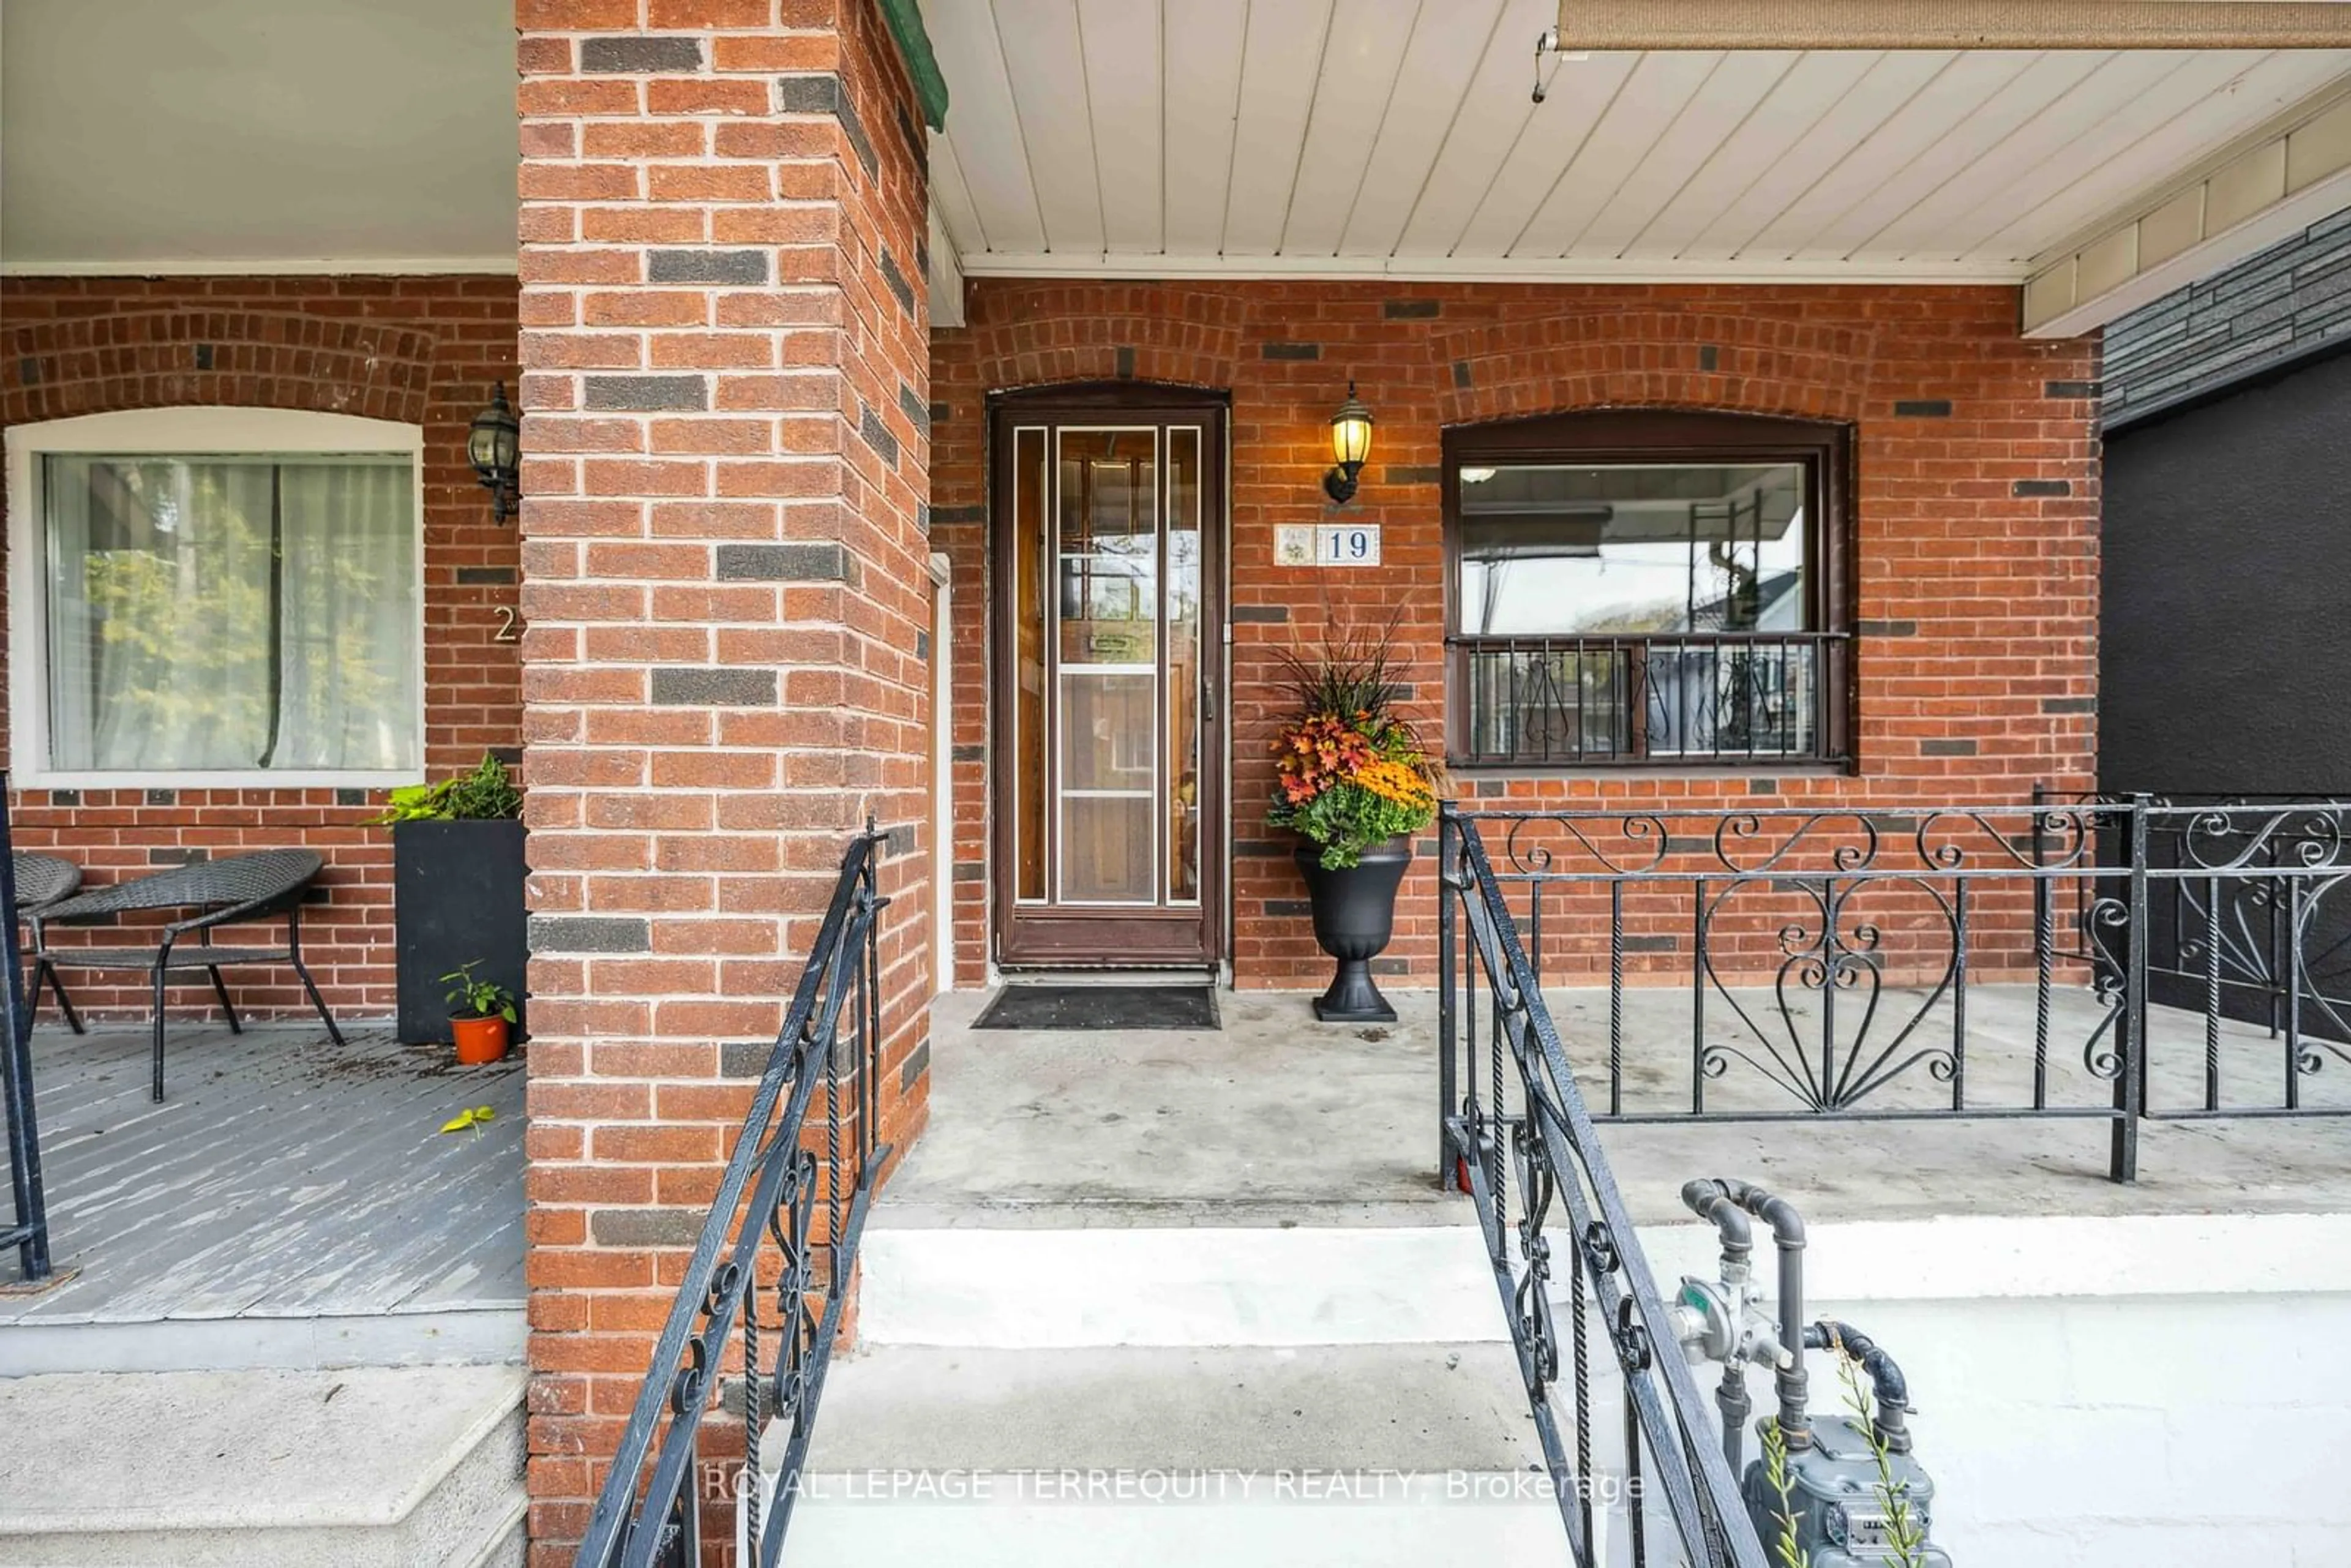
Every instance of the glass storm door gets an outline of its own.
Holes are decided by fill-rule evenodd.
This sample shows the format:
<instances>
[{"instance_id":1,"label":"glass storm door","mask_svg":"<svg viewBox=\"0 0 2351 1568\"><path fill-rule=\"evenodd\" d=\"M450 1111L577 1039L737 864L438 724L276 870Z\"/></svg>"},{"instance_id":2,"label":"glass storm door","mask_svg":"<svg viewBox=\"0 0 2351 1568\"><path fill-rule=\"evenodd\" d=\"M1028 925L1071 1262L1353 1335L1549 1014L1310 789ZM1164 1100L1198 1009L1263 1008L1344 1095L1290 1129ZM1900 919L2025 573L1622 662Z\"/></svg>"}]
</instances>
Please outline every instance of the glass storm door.
<instances>
[{"instance_id":1,"label":"glass storm door","mask_svg":"<svg viewBox=\"0 0 2351 1568\"><path fill-rule=\"evenodd\" d=\"M1217 720L1221 677L1222 404L1148 408L1106 397L1099 407L1005 399L996 413L996 789L998 961L1013 966L1206 966L1215 961L1221 898L1223 754Z\"/></svg>"}]
</instances>

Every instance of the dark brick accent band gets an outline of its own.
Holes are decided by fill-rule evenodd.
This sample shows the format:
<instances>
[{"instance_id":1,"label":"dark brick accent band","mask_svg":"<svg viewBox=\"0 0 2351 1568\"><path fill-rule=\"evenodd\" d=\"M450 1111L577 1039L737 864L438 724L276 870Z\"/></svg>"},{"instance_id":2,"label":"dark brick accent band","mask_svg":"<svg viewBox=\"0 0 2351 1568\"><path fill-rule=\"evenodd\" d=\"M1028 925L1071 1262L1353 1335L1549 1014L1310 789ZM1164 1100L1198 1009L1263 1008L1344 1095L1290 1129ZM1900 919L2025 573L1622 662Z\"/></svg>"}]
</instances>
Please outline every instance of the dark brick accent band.
<instances>
[{"instance_id":1,"label":"dark brick accent band","mask_svg":"<svg viewBox=\"0 0 2351 1568\"><path fill-rule=\"evenodd\" d=\"M900 1075L900 1090L902 1094L910 1092L914 1084L926 1073L931 1052L930 1041L925 1039L910 1053L902 1066Z\"/></svg>"},{"instance_id":2,"label":"dark brick accent band","mask_svg":"<svg viewBox=\"0 0 2351 1568\"><path fill-rule=\"evenodd\" d=\"M944 528L980 524L987 520L987 508L983 504L948 507L934 507L931 518L935 526Z\"/></svg>"},{"instance_id":3,"label":"dark brick accent band","mask_svg":"<svg viewBox=\"0 0 2351 1568\"><path fill-rule=\"evenodd\" d=\"M983 744L976 743L954 746L950 752L951 760L956 762L973 763L986 761L988 748Z\"/></svg>"},{"instance_id":4,"label":"dark brick accent band","mask_svg":"<svg viewBox=\"0 0 2351 1568\"><path fill-rule=\"evenodd\" d=\"M839 581L855 584L859 577L856 558L838 541L795 541L778 544L722 544L716 551L716 577L722 580L750 581Z\"/></svg>"},{"instance_id":5,"label":"dark brick accent band","mask_svg":"<svg viewBox=\"0 0 2351 1568\"><path fill-rule=\"evenodd\" d=\"M911 387L902 382L899 391L899 405L912 424L919 431L927 435L930 431L930 414L927 407Z\"/></svg>"},{"instance_id":6,"label":"dark brick accent band","mask_svg":"<svg viewBox=\"0 0 2351 1568\"><path fill-rule=\"evenodd\" d=\"M1921 742L1921 755L1930 757L1972 757L1978 755L1978 742L1972 738L1930 738Z\"/></svg>"},{"instance_id":7,"label":"dark brick accent band","mask_svg":"<svg viewBox=\"0 0 2351 1568\"><path fill-rule=\"evenodd\" d=\"M713 667L664 666L652 670L651 703L660 706L774 706L778 699L778 676L774 669Z\"/></svg>"},{"instance_id":8,"label":"dark brick accent band","mask_svg":"<svg viewBox=\"0 0 2351 1568\"><path fill-rule=\"evenodd\" d=\"M649 921L642 917L533 915L528 918L528 946L535 954L578 953L632 953L651 951Z\"/></svg>"},{"instance_id":9,"label":"dark brick accent band","mask_svg":"<svg viewBox=\"0 0 2351 1568\"><path fill-rule=\"evenodd\" d=\"M2051 697L2043 699L2041 706L2043 713L2051 715L2092 714L2097 712L2097 700L2094 697Z\"/></svg>"},{"instance_id":10,"label":"dark brick accent band","mask_svg":"<svg viewBox=\"0 0 2351 1568\"><path fill-rule=\"evenodd\" d=\"M1900 400L1894 404L1894 412L1896 417L1910 418L1949 418L1954 410L1951 401L1947 399L1928 399L1925 400Z\"/></svg>"},{"instance_id":11,"label":"dark brick accent band","mask_svg":"<svg viewBox=\"0 0 2351 1568\"><path fill-rule=\"evenodd\" d=\"M1321 345L1316 342L1266 342L1262 347L1262 357L1269 361L1307 361L1319 360L1321 356Z\"/></svg>"},{"instance_id":12,"label":"dark brick accent band","mask_svg":"<svg viewBox=\"0 0 2351 1568\"><path fill-rule=\"evenodd\" d=\"M357 788L339 788L336 791L336 805L342 807L361 807L368 803L368 790Z\"/></svg>"},{"instance_id":13,"label":"dark brick accent band","mask_svg":"<svg viewBox=\"0 0 2351 1568\"><path fill-rule=\"evenodd\" d=\"M1640 936L1626 935L1623 940L1624 950L1629 953L1667 953L1678 951L1680 944L1678 937L1669 935Z\"/></svg>"},{"instance_id":14,"label":"dark brick accent band","mask_svg":"<svg viewBox=\"0 0 2351 1568\"><path fill-rule=\"evenodd\" d=\"M634 1208L603 1207L590 1212L590 1239L600 1245L617 1247L692 1247L707 1216L701 1211L679 1207L651 1207Z\"/></svg>"},{"instance_id":15,"label":"dark brick accent band","mask_svg":"<svg viewBox=\"0 0 2351 1568\"><path fill-rule=\"evenodd\" d=\"M1914 620L1887 620L1859 622L1857 629L1861 635L1868 637L1908 637L1917 635L1917 626Z\"/></svg>"},{"instance_id":16,"label":"dark brick accent band","mask_svg":"<svg viewBox=\"0 0 2351 1568\"><path fill-rule=\"evenodd\" d=\"M913 287L886 246L878 251L878 267L886 286L904 309L910 315L915 311L915 298Z\"/></svg>"},{"instance_id":17,"label":"dark brick accent band","mask_svg":"<svg viewBox=\"0 0 2351 1568\"><path fill-rule=\"evenodd\" d=\"M1275 859L1288 857L1295 847L1293 841L1250 840L1236 839L1233 844L1233 852L1238 857L1261 859Z\"/></svg>"},{"instance_id":18,"label":"dark brick accent band","mask_svg":"<svg viewBox=\"0 0 2351 1568\"><path fill-rule=\"evenodd\" d=\"M1383 317L1387 319L1436 319L1441 316L1442 306L1439 300L1431 299L1401 298L1384 301Z\"/></svg>"},{"instance_id":19,"label":"dark brick accent band","mask_svg":"<svg viewBox=\"0 0 2351 1568\"><path fill-rule=\"evenodd\" d=\"M891 466L895 469L900 460L900 446L897 439L879 414L870 405L860 402L860 434L869 446Z\"/></svg>"},{"instance_id":20,"label":"dark brick accent band","mask_svg":"<svg viewBox=\"0 0 2351 1568\"><path fill-rule=\"evenodd\" d=\"M2016 497L2059 497L2070 496L2072 492L2071 481L2061 479L2028 479L2013 481L2012 493Z\"/></svg>"},{"instance_id":21,"label":"dark brick accent band","mask_svg":"<svg viewBox=\"0 0 2351 1568\"><path fill-rule=\"evenodd\" d=\"M1120 379L1133 379L1136 372L1136 350L1133 345L1121 345L1116 349L1114 357L1115 375Z\"/></svg>"},{"instance_id":22,"label":"dark brick accent band","mask_svg":"<svg viewBox=\"0 0 2351 1568\"><path fill-rule=\"evenodd\" d=\"M1235 605L1228 610L1228 619L1237 623L1280 624L1289 622L1290 613L1288 605Z\"/></svg>"},{"instance_id":23,"label":"dark brick accent band","mask_svg":"<svg viewBox=\"0 0 2351 1568\"><path fill-rule=\"evenodd\" d=\"M984 863L974 862L959 862L954 866L953 880L959 882L979 882L985 880L987 869Z\"/></svg>"},{"instance_id":24,"label":"dark brick accent band","mask_svg":"<svg viewBox=\"0 0 2351 1568\"><path fill-rule=\"evenodd\" d=\"M177 791L172 789L149 789L144 791L144 803L151 806L170 806L177 803Z\"/></svg>"},{"instance_id":25,"label":"dark brick accent band","mask_svg":"<svg viewBox=\"0 0 2351 1568\"><path fill-rule=\"evenodd\" d=\"M210 371L214 368L215 359L214 345L205 343L193 346L194 367L200 371Z\"/></svg>"},{"instance_id":26,"label":"dark brick accent band","mask_svg":"<svg viewBox=\"0 0 2351 1568\"><path fill-rule=\"evenodd\" d=\"M752 249L655 249L649 253L648 281L654 283L758 285L769 281L769 259L767 251Z\"/></svg>"},{"instance_id":27,"label":"dark brick accent band","mask_svg":"<svg viewBox=\"0 0 2351 1568\"><path fill-rule=\"evenodd\" d=\"M590 410L636 412L707 410L709 392L707 380L699 374L680 375L591 375L586 378L585 407Z\"/></svg>"},{"instance_id":28,"label":"dark brick accent band","mask_svg":"<svg viewBox=\"0 0 2351 1568\"><path fill-rule=\"evenodd\" d=\"M879 168L877 154L838 75L831 72L786 75L778 78L778 109L785 113L829 113L836 116L870 179L878 177Z\"/></svg>"},{"instance_id":29,"label":"dark brick accent band","mask_svg":"<svg viewBox=\"0 0 2351 1568\"><path fill-rule=\"evenodd\" d=\"M1311 916L1312 906L1310 901L1294 899L1270 899L1262 902L1263 915L1274 918L1299 918Z\"/></svg>"},{"instance_id":30,"label":"dark brick accent band","mask_svg":"<svg viewBox=\"0 0 2351 1568\"><path fill-rule=\"evenodd\" d=\"M2068 400L2095 400L2103 396L2103 383L2095 381L2052 381L2044 383L2044 394L2047 398Z\"/></svg>"},{"instance_id":31,"label":"dark brick accent band","mask_svg":"<svg viewBox=\"0 0 2351 1568\"><path fill-rule=\"evenodd\" d=\"M1719 349L1718 345L1700 345L1698 351L1698 367L1701 371L1713 372L1719 369Z\"/></svg>"},{"instance_id":32,"label":"dark brick accent band","mask_svg":"<svg viewBox=\"0 0 2351 1568\"><path fill-rule=\"evenodd\" d=\"M518 579L516 569L508 567L490 567L474 566L456 569L455 580L460 586L503 586L515 584Z\"/></svg>"},{"instance_id":33,"label":"dark brick accent band","mask_svg":"<svg viewBox=\"0 0 2351 1568\"><path fill-rule=\"evenodd\" d=\"M204 863L209 860L209 851L203 848L173 847L151 848L148 852L148 863L158 866L178 866Z\"/></svg>"},{"instance_id":34,"label":"dark brick accent band","mask_svg":"<svg viewBox=\"0 0 2351 1568\"><path fill-rule=\"evenodd\" d=\"M720 1041L720 1076L738 1080L755 1080L764 1075L766 1069L777 1048L774 1040Z\"/></svg>"},{"instance_id":35,"label":"dark brick accent band","mask_svg":"<svg viewBox=\"0 0 2351 1568\"><path fill-rule=\"evenodd\" d=\"M580 46L580 68L583 73L632 73L694 72L703 68L703 55L700 39L691 37L588 37Z\"/></svg>"},{"instance_id":36,"label":"dark brick accent band","mask_svg":"<svg viewBox=\"0 0 2351 1568\"><path fill-rule=\"evenodd\" d=\"M1383 468L1383 483L1396 486L1429 485L1441 483L1444 472L1439 465L1392 465Z\"/></svg>"},{"instance_id":37,"label":"dark brick accent band","mask_svg":"<svg viewBox=\"0 0 2351 1568\"><path fill-rule=\"evenodd\" d=\"M1456 360L1451 366L1453 383L1457 389L1469 389L1473 383L1471 369L1468 360Z\"/></svg>"}]
</instances>

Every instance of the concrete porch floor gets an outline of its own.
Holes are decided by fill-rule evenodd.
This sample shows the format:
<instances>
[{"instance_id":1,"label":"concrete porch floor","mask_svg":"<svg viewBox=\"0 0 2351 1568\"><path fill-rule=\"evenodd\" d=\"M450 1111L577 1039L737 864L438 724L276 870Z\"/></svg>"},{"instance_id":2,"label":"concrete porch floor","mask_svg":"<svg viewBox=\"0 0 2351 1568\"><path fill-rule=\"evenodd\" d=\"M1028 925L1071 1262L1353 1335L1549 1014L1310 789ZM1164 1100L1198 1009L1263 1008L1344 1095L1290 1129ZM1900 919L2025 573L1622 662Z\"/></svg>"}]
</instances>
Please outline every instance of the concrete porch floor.
<instances>
[{"instance_id":1,"label":"concrete porch floor","mask_svg":"<svg viewBox=\"0 0 2351 1568\"><path fill-rule=\"evenodd\" d=\"M144 1027L95 1026L87 1037L45 1027L34 1038L34 1071L54 1257L64 1281L41 1291L0 1293L0 1376L54 1371L194 1370L519 1359L523 1336L523 1067L520 1053L489 1068L457 1068L445 1048L402 1046L386 1027L344 1026L347 1045L337 1049L315 1024L250 1024L240 1037L219 1024L180 1023L168 1037L166 1102L149 1100L149 1035ZM444 1135L438 1129L465 1108L484 1105L496 1115L482 1128ZM14 1280L14 1255L0 1264L0 1277Z\"/></svg>"},{"instance_id":2,"label":"concrete porch floor","mask_svg":"<svg viewBox=\"0 0 2351 1568\"><path fill-rule=\"evenodd\" d=\"M1437 1186L1437 995L1432 991L1390 991L1400 1019L1394 1026L1328 1026L1313 1020L1302 993L1220 992L1223 1028L1211 1031L1017 1031L972 1029L988 992L943 994L933 1006L931 1123L873 1212L876 1227L1312 1226L1469 1224L1469 1207ZM1899 1219L1938 1215L2302 1213L2351 1211L2351 1118L2143 1123L2139 1182L2126 1187L2106 1181L2108 1124L2095 1120L1729 1123L1604 1125L1603 1143L1636 1221L1680 1222L1679 1186L1697 1175L1741 1175L1791 1193L1815 1219ZM1691 1048L1687 988L1627 991L1624 1050L1626 1112L1687 1108ZM1968 991L1967 1067L1971 1104L2028 1104L2034 995L2029 987L1980 985ZM2078 986L2053 993L2049 1102L2059 1106L2110 1103L2111 1088L2083 1071L2082 1052L2104 1012ZM2153 1097L2158 1106L2190 1106L2201 1096L2204 1025L2198 1015L2150 1009ZM1608 1002L1604 989L1560 988L1547 995L1590 1103L1604 1103ZM2245 1105L2278 1103L2283 1048L2260 1028L2223 1027L2224 1098ZM1709 1106L1788 1109L1793 1103L1740 1065L1707 1090ZM1949 1091L1920 1068L1887 1088L1879 1104L1919 1110L1948 1103ZM2351 1103L2351 1065L2335 1061L2303 1083L2307 1105ZM1708 998L1708 1041L1738 1042L1740 1030L1719 996ZM1889 990L1880 1039L1926 998ZM1928 1011L1917 1040L1949 1040L1949 1000ZM1762 993L1738 991L1759 1021L1769 1017Z\"/></svg>"}]
</instances>

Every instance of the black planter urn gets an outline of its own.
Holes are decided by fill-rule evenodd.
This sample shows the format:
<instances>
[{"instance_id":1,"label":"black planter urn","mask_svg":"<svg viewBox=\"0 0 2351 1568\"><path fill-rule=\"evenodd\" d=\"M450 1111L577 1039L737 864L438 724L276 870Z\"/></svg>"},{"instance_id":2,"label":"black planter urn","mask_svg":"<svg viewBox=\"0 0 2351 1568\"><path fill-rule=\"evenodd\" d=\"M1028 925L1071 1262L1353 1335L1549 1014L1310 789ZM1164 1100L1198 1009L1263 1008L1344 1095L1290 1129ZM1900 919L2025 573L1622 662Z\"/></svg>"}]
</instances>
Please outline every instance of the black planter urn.
<instances>
[{"instance_id":1,"label":"black planter urn","mask_svg":"<svg viewBox=\"0 0 2351 1568\"><path fill-rule=\"evenodd\" d=\"M1312 1003L1317 1019L1329 1022L1395 1022L1397 1016L1373 982L1369 965L1391 940L1397 892L1413 854L1410 838L1400 836L1365 851L1355 867L1328 870L1321 864L1321 846L1307 843L1296 850L1296 860L1309 891L1316 938L1322 949L1339 962L1329 989Z\"/></svg>"}]
</instances>

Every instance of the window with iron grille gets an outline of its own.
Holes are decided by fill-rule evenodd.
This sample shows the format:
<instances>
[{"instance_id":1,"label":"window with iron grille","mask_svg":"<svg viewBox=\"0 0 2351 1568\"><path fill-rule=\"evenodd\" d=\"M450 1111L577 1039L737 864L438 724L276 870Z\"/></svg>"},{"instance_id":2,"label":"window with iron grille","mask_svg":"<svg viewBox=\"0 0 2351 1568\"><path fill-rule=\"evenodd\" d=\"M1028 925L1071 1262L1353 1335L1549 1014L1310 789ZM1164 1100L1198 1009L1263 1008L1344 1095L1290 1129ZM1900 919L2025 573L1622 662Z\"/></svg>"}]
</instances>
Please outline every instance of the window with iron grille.
<instances>
[{"instance_id":1,"label":"window with iron grille","mask_svg":"<svg viewBox=\"0 0 2351 1568\"><path fill-rule=\"evenodd\" d=\"M1849 431L1838 424L1731 414L1603 411L1449 430L1446 437L1448 748L1455 767L1728 766L1839 765L1850 761Z\"/></svg>"}]
</instances>

